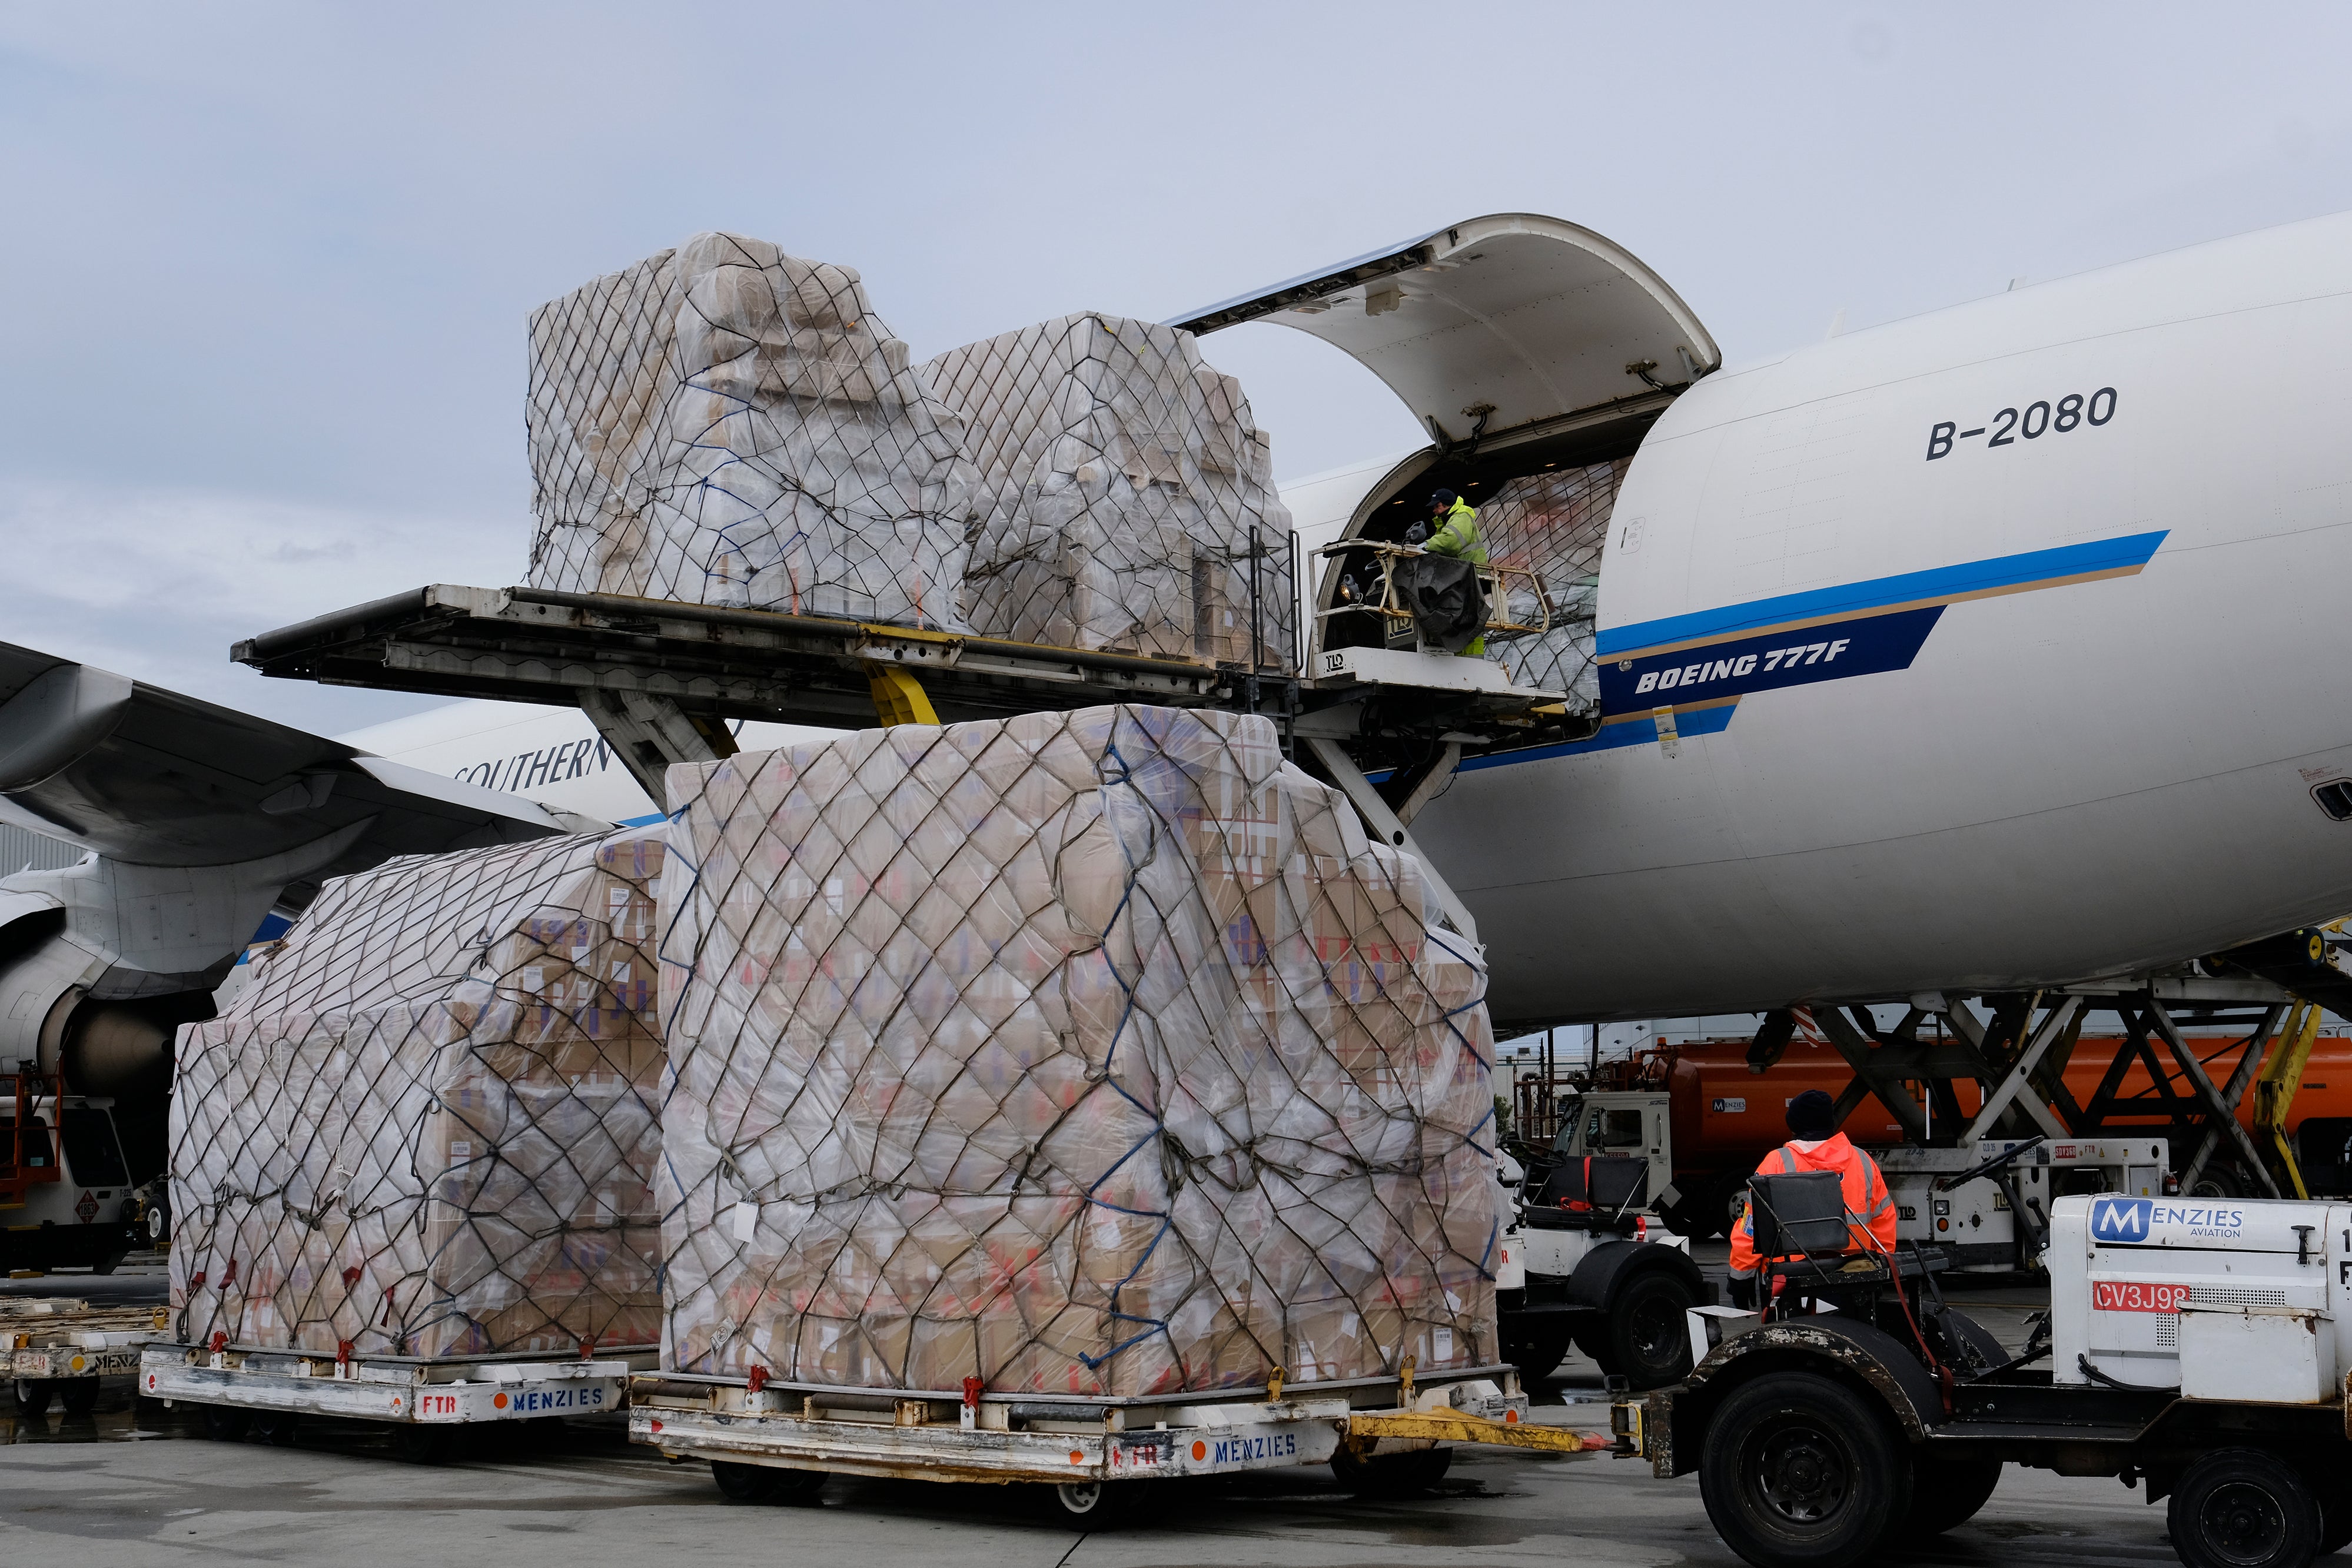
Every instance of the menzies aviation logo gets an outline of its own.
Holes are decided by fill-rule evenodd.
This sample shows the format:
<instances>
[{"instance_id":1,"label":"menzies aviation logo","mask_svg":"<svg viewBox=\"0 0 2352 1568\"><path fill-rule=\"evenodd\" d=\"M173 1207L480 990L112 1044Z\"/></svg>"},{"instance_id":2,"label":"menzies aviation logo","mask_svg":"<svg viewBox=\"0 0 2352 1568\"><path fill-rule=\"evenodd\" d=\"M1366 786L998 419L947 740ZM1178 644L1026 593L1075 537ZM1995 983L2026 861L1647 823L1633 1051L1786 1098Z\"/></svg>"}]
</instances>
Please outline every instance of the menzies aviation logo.
<instances>
[{"instance_id":1,"label":"menzies aviation logo","mask_svg":"<svg viewBox=\"0 0 2352 1568\"><path fill-rule=\"evenodd\" d=\"M2245 1223L2245 1210L2230 1206L2161 1203L2146 1198L2102 1197L2094 1200L2092 1210L2092 1237L2095 1242L2131 1244L2148 1242L2158 1226L2180 1227L2173 1233L2177 1239L2238 1239Z\"/></svg>"},{"instance_id":2,"label":"menzies aviation logo","mask_svg":"<svg viewBox=\"0 0 2352 1568\"><path fill-rule=\"evenodd\" d=\"M2143 1242L2148 1239L2153 1205L2150 1200L2138 1198L2101 1198L2094 1202L2092 1212L2093 1237L2095 1241L2116 1243Z\"/></svg>"}]
</instances>

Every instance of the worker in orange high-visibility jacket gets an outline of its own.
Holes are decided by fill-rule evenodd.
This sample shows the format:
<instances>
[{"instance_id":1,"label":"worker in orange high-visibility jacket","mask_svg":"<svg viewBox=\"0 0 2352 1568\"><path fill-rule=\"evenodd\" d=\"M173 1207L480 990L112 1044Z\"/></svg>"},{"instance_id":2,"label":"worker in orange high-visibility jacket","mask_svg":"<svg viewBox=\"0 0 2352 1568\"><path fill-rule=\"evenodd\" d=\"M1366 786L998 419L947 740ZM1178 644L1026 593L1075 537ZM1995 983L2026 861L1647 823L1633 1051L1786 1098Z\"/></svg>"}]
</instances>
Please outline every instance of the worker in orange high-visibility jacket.
<instances>
[{"instance_id":1,"label":"worker in orange high-visibility jacket","mask_svg":"<svg viewBox=\"0 0 2352 1568\"><path fill-rule=\"evenodd\" d=\"M1802 1092L1790 1102L1785 1120L1792 1138L1759 1163L1757 1174L1833 1171L1841 1174L1849 1231L1849 1253L1891 1253L1895 1243L1897 1213L1882 1172L1869 1154L1853 1145L1836 1125L1833 1102L1826 1092L1816 1089ZM1754 1281L1760 1264L1755 1249L1752 1214L1744 1214L1732 1228L1729 1259L1733 1301L1739 1306L1755 1306Z\"/></svg>"}]
</instances>

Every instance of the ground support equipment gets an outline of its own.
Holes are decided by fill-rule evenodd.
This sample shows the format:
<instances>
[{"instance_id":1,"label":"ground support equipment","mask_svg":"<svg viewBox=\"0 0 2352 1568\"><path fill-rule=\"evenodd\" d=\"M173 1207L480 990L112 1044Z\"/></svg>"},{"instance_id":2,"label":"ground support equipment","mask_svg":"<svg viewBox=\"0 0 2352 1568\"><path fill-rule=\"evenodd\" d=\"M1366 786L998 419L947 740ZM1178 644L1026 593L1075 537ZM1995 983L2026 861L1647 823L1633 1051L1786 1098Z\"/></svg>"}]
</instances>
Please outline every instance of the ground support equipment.
<instances>
[{"instance_id":1,"label":"ground support equipment","mask_svg":"<svg viewBox=\"0 0 2352 1568\"><path fill-rule=\"evenodd\" d=\"M42 1415L55 1399L69 1415L87 1414L95 1406L104 1375L131 1375L138 1372L142 1345L166 1330L165 1311L154 1307L95 1307L80 1300L33 1298L0 1300L0 1347L6 1348L19 1415Z\"/></svg>"},{"instance_id":2,"label":"ground support equipment","mask_svg":"<svg viewBox=\"0 0 2352 1568\"><path fill-rule=\"evenodd\" d=\"M420 1458L440 1458L457 1430L504 1422L616 1415L625 1406L628 1378L657 1363L657 1350L652 1346L581 1347L576 1352L422 1358L378 1355L334 1357L308 1352L233 1345L200 1346L161 1341L148 1344L139 1364L139 1394L173 1406L184 1403L200 1407L210 1435L234 1438L252 1429L280 1442L302 1417L328 1417L389 1424L404 1455Z\"/></svg>"},{"instance_id":3,"label":"ground support equipment","mask_svg":"<svg viewBox=\"0 0 2352 1568\"><path fill-rule=\"evenodd\" d=\"M1607 1438L1528 1423L1515 1369L1495 1365L1417 1383L1411 1375L1134 1398L1102 1399L983 1392L975 1379L961 1394L855 1389L662 1373L633 1379L629 1415L631 1437L677 1460L708 1458L719 1485L731 1496L766 1500L814 1492L827 1472L943 1481L1051 1484L1071 1515L1090 1516L1130 1482L1327 1464L1364 1489L1409 1490L1442 1477L1453 1444L1479 1443L1574 1454L1606 1451Z\"/></svg>"},{"instance_id":4,"label":"ground support equipment","mask_svg":"<svg viewBox=\"0 0 2352 1568\"><path fill-rule=\"evenodd\" d=\"M1697 1365L1681 1385L1612 1400L1615 1453L1647 1459L1660 1478L1697 1473L1709 1520L1729 1547L1755 1568L1848 1568L1926 1542L1971 1517L1994 1492L2006 1463L2120 1480L2167 1504L2169 1542L2188 1568L2300 1568L2352 1542L2352 1441L2329 1312L2293 1302L2328 1290L2352 1213L2315 1205L2241 1204L2214 1224L2212 1205L2104 1195L2058 1201L2052 1310L2020 1356L1939 1299L1935 1252L1905 1248L1897 1270L1877 1258L1769 1263L1764 1313L1706 1307L1689 1314ZM2233 1239L2200 1249L2166 1243L2223 1230ZM2266 1225L2262 1209L2297 1210ZM2086 1226L2107 1227L2086 1247Z\"/></svg>"}]
</instances>

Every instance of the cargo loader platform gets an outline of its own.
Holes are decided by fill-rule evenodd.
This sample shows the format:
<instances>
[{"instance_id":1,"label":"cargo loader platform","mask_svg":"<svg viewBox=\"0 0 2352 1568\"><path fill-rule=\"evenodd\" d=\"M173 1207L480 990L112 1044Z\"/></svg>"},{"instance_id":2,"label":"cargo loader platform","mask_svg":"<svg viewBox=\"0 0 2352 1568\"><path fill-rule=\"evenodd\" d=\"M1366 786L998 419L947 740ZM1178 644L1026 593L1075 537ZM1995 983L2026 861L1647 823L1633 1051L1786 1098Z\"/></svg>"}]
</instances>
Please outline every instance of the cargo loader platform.
<instances>
[{"instance_id":1,"label":"cargo loader platform","mask_svg":"<svg viewBox=\"0 0 2352 1568\"><path fill-rule=\"evenodd\" d=\"M1123 702L1266 714L1279 725L1291 750L1344 789L1382 841L1414 852L1405 827L1467 752L1577 742L1596 732L1600 717L1560 692L1517 687L1497 663L1403 649L1348 647L1313 654L1310 673L1065 647L812 616L538 589L431 584L238 642L232 657L268 676L383 689L582 708L652 800L660 801L667 765L731 755L733 720L855 729L896 722L955 722ZM1454 929L1474 935L1466 911L1449 890L1440 896Z\"/></svg>"},{"instance_id":2,"label":"cargo loader platform","mask_svg":"<svg viewBox=\"0 0 2352 1568\"><path fill-rule=\"evenodd\" d=\"M1480 660L1371 649L1340 649L1318 659L1330 668L1305 677L1187 659L1079 649L811 616L528 588L431 584L238 642L232 658L272 677L439 695L574 706L599 693L672 704L701 730L734 719L857 728L876 721L875 676L892 668L915 678L936 721L950 722L1118 702L1238 709L1287 718L1360 705L1374 689L1487 740L1533 743L1578 738L1592 727L1588 717L1570 717L1564 694L1513 687L1500 667ZM1370 735L1384 727L1378 717L1349 728Z\"/></svg>"}]
</instances>

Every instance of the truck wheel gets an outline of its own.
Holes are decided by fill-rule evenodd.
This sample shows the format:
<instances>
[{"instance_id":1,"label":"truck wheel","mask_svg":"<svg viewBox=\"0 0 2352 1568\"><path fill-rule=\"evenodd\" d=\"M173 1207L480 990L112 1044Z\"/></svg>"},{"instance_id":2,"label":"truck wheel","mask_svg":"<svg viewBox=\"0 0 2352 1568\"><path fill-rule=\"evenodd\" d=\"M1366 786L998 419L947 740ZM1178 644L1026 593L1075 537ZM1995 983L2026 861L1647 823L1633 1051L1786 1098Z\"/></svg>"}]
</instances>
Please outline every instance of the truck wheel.
<instances>
[{"instance_id":1,"label":"truck wheel","mask_svg":"<svg viewBox=\"0 0 2352 1568\"><path fill-rule=\"evenodd\" d=\"M1568 1352L1571 1340L1570 1331L1563 1324L1505 1330L1501 1349L1505 1359L1517 1365L1523 1376L1529 1379L1546 1379L1556 1370Z\"/></svg>"},{"instance_id":2,"label":"truck wheel","mask_svg":"<svg viewBox=\"0 0 2352 1568\"><path fill-rule=\"evenodd\" d=\"M1330 1465L1339 1481L1357 1497L1370 1499L1415 1495L1429 1490L1443 1481L1449 1469L1454 1450L1449 1447L1385 1454L1358 1454L1344 1444L1334 1454Z\"/></svg>"},{"instance_id":3,"label":"truck wheel","mask_svg":"<svg viewBox=\"0 0 2352 1568\"><path fill-rule=\"evenodd\" d=\"M57 1380L19 1377L14 1381L14 1391L19 1416L37 1416L45 1414L57 1392Z\"/></svg>"},{"instance_id":4,"label":"truck wheel","mask_svg":"<svg viewBox=\"0 0 2352 1568\"><path fill-rule=\"evenodd\" d=\"M1697 1300L1687 1282L1669 1273L1653 1270L1636 1274L1617 1291L1596 1337L1604 1341L1607 1356L1595 1355L1606 1373L1626 1376L1633 1390L1641 1391L1670 1385L1687 1376L1693 1365L1685 1313Z\"/></svg>"},{"instance_id":5,"label":"truck wheel","mask_svg":"<svg viewBox=\"0 0 2352 1568\"><path fill-rule=\"evenodd\" d=\"M2316 1554L2322 1537L2322 1510L2308 1486L2281 1458L2258 1449L2234 1447L2206 1454L2188 1467L2168 1501L2168 1528L2175 1552L2187 1568L2299 1568Z\"/></svg>"},{"instance_id":6,"label":"truck wheel","mask_svg":"<svg viewBox=\"0 0 2352 1568\"><path fill-rule=\"evenodd\" d=\"M100 1379L96 1375L62 1380L58 1386L58 1396L67 1415L86 1416L93 1412L98 1403L100 1392Z\"/></svg>"},{"instance_id":7,"label":"truck wheel","mask_svg":"<svg viewBox=\"0 0 2352 1568\"><path fill-rule=\"evenodd\" d=\"M207 1404L201 1407L201 1422L205 1436L216 1441L232 1442L242 1440L251 1426L252 1412L239 1407Z\"/></svg>"},{"instance_id":8,"label":"truck wheel","mask_svg":"<svg viewBox=\"0 0 2352 1568\"><path fill-rule=\"evenodd\" d=\"M2209 1165L2195 1183L2185 1187L2181 1195L2210 1199L2235 1199L2244 1196L2249 1185L2232 1170L2225 1165Z\"/></svg>"},{"instance_id":9,"label":"truck wheel","mask_svg":"<svg viewBox=\"0 0 2352 1568\"><path fill-rule=\"evenodd\" d=\"M1872 1557L1910 1513L1912 1474L1911 1458L1882 1406L1826 1378L1808 1372L1765 1375L1736 1390L1726 1399L1707 1430L1699 1467L1702 1498L1710 1521L1727 1546L1755 1568L1845 1568Z\"/></svg>"},{"instance_id":10,"label":"truck wheel","mask_svg":"<svg viewBox=\"0 0 2352 1568\"><path fill-rule=\"evenodd\" d=\"M2318 1489L2322 1517L2322 1528L2317 1552L2322 1557L2336 1554L2352 1542L2352 1489L2338 1487Z\"/></svg>"},{"instance_id":11,"label":"truck wheel","mask_svg":"<svg viewBox=\"0 0 2352 1568\"><path fill-rule=\"evenodd\" d=\"M1900 1538L1916 1543L1929 1540L1971 1519L1990 1499L2001 1479L2002 1466L1999 1460L1942 1458L1925 1447L1914 1450L1912 1503L1900 1529Z\"/></svg>"},{"instance_id":12,"label":"truck wheel","mask_svg":"<svg viewBox=\"0 0 2352 1568\"><path fill-rule=\"evenodd\" d=\"M1744 1197L1744 1174L1728 1177L1702 1178L1690 1194L1662 1215L1668 1228L1692 1240L1702 1241L1727 1236L1730 1226L1739 1215L1735 1197Z\"/></svg>"}]
</instances>

